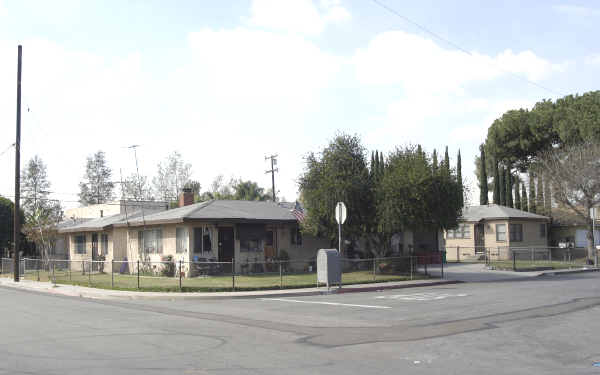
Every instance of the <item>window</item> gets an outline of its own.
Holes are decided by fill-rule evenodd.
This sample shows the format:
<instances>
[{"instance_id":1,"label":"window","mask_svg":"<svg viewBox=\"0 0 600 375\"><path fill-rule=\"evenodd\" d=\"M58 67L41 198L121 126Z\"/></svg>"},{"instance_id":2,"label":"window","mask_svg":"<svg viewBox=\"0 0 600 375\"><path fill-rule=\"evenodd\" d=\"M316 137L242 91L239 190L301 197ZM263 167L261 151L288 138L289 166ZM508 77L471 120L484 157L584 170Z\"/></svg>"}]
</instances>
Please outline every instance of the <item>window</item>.
<instances>
[{"instance_id":1,"label":"window","mask_svg":"<svg viewBox=\"0 0 600 375\"><path fill-rule=\"evenodd\" d=\"M75 252L78 254L85 254L86 252L86 239L85 235L76 235L74 239L75 241Z\"/></svg>"},{"instance_id":2,"label":"window","mask_svg":"<svg viewBox=\"0 0 600 375\"><path fill-rule=\"evenodd\" d=\"M273 236L274 232L271 230L272 231L267 231L266 234L265 245L268 246L273 246Z\"/></svg>"},{"instance_id":3,"label":"window","mask_svg":"<svg viewBox=\"0 0 600 375\"><path fill-rule=\"evenodd\" d=\"M208 252L212 251L212 234L210 229L207 225L206 226L194 228L194 253Z\"/></svg>"},{"instance_id":4,"label":"window","mask_svg":"<svg viewBox=\"0 0 600 375\"><path fill-rule=\"evenodd\" d=\"M543 223L541 224L540 225L540 237L542 238L546 238L546 225L547 224Z\"/></svg>"},{"instance_id":5,"label":"window","mask_svg":"<svg viewBox=\"0 0 600 375\"><path fill-rule=\"evenodd\" d=\"M108 234L101 234L101 255L107 255L108 253Z\"/></svg>"},{"instance_id":6,"label":"window","mask_svg":"<svg viewBox=\"0 0 600 375\"><path fill-rule=\"evenodd\" d=\"M183 253L188 251L188 246L189 242L188 235L188 229L183 227L180 227L176 228L176 253Z\"/></svg>"},{"instance_id":7,"label":"window","mask_svg":"<svg viewBox=\"0 0 600 375\"><path fill-rule=\"evenodd\" d=\"M454 230L448 230L447 233L447 238L450 239L455 239L453 238L460 239L464 238L466 239L471 238L470 228L470 224L468 224L462 223L464 224L459 224L458 228Z\"/></svg>"},{"instance_id":8,"label":"window","mask_svg":"<svg viewBox=\"0 0 600 375\"><path fill-rule=\"evenodd\" d=\"M152 229L150 230L142 231L138 231L138 248L141 253L155 253L162 254L162 229Z\"/></svg>"},{"instance_id":9,"label":"window","mask_svg":"<svg viewBox=\"0 0 600 375\"><path fill-rule=\"evenodd\" d=\"M522 242L523 240L523 225L521 224L510 224L510 241L515 242Z\"/></svg>"},{"instance_id":10,"label":"window","mask_svg":"<svg viewBox=\"0 0 600 375\"><path fill-rule=\"evenodd\" d=\"M247 238L240 241L240 251L243 252L256 252L260 251L260 245L259 247L260 241L257 239Z\"/></svg>"},{"instance_id":11,"label":"window","mask_svg":"<svg viewBox=\"0 0 600 375\"><path fill-rule=\"evenodd\" d=\"M302 235L299 227L293 227L290 232L291 238L291 242L292 244L301 245L302 243Z\"/></svg>"},{"instance_id":12,"label":"window","mask_svg":"<svg viewBox=\"0 0 600 375\"><path fill-rule=\"evenodd\" d=\"M505 242L506 240L506 224L496 224L496 241L499 242Z\"/></svg>"}]
</instances>

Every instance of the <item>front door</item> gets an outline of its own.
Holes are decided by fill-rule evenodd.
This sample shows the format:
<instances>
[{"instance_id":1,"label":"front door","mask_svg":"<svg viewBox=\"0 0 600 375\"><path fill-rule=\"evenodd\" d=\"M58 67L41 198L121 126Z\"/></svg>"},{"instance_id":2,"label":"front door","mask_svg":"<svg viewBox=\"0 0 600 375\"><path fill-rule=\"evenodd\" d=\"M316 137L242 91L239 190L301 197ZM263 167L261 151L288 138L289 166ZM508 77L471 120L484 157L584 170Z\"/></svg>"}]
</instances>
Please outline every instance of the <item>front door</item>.
<instances>
[{"instance_id":1,"label":"front door","mask_svg":"<svg viewBox=\"0 0 600 375\"><path fill-rule=\"evenodd\" d=\"M232 227L222 227L218 229L218 256L219 262L231 262L234 256L234 231Z\"/></svg>"},{"instance_id":2,"label":"front door","mask_svg":"<svg viewBox=\"0 0 600 375\"><path fill-rule=\"evenodd\" d=\"M475 252L477 253L481 253L485 252L484 228L484 223L479 223L474 225L474 236Z\"/></svg>"},{"instance_id":3,"label":"front door","mask_svg":"<svg viewBox=\"0 0 600 375\"><path fill-rule=\"evenodd\" d=\"M98 251L98 235L97 233L93 233L92 236L92 260L96 260L97 259Z\"/></svg>"}]
</instances>

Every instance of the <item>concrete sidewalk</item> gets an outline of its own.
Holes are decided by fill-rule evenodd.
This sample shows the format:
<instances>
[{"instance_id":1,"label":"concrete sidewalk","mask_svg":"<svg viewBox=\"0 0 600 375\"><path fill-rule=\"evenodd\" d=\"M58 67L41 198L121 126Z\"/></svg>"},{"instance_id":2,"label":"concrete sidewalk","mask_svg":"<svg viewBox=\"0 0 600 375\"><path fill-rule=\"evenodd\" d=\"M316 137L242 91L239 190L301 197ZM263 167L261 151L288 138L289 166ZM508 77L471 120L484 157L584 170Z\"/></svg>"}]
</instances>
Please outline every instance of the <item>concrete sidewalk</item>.
<instances>
[{"instance_id":1,"label":"concrete sidewalk","mask_svg":"<svg viewBox=\"0 0 600 375\"><path fill-rule=\"evenodd\" d=\"M27 280L22 280L16 284L11 278L0 278L0 286L32 291L66 296L97 299L119 300L128 299L221 299L265 297L305 296L337 293L364 292L382 290L432 286L458 283L460 281L435 279L362 284L344 286L340 289L336 287L329 290L325 287L317 288L285 289L230 292L188 292L184 293L174 292L155 292L129 291L102 289L71 285L61 284L55 285L49 282L42 282Z\"/></svg>"}]
</instances>

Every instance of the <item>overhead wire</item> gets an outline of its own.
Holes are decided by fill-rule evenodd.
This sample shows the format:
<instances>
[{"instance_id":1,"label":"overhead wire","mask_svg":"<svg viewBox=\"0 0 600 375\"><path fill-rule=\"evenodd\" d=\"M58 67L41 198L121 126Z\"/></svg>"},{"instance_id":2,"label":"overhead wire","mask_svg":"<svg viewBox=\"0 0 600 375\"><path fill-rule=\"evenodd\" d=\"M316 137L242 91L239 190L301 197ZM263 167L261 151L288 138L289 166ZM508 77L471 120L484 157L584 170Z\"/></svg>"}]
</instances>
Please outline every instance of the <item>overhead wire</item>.
<instances>
[{"instance_id":1,"label":"overhead wire","mask_svg":"<svg viewBox=\"0 0 600 375\"><path fill-rule=\"evenodd\" d=\"M383 9L409 23L426 33L456 49L472 57L475 57L472 52L462 47L458 44L444 37L437 33L405 16L393 8L384 3L380 0L370 0ZM548 87L535 82L518 74L505 69L492 62L487 62L487 64L524 82L551 93L560 96L567 96L563 93L561 93Z\"/></svg>"}]
</instances>

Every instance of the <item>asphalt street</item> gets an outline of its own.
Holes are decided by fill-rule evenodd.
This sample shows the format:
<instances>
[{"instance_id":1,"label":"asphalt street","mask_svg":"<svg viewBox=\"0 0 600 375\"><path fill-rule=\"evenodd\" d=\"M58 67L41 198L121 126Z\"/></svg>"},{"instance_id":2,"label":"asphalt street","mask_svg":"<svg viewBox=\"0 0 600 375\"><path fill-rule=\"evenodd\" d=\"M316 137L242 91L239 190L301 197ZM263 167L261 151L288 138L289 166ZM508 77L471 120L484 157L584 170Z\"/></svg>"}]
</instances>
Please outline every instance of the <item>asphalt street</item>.
<instances>
[{"instance_id":1,"label":"asphalt street","mask_svg":"<svg viewBox=\"0 0 600 375\"><path fill-rule=\"evenodd\" d=\"M200 299L108 301L51 295L0 287L1 308L0 374L398 374L600 374L600 368L592 365L600 360L600 272L512 280L457 284L433 287L313 296L208 300Z\"/></svg>"}]
</instances>

